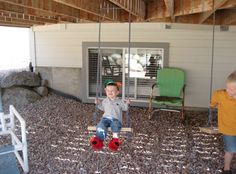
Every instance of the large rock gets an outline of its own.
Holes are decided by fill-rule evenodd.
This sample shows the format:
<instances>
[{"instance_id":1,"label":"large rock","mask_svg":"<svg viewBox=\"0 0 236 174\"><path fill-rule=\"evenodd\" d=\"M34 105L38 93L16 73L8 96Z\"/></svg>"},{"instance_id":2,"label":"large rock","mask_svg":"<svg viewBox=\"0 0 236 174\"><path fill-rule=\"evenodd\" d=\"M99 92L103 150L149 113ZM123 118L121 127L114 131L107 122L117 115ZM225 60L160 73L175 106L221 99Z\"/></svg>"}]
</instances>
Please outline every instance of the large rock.
<instances>
[{"instance_id":1,"label":"large rock","mask_svg":"<svg viewBox=\"0 0 236 174\"><path fill-rule=\"evenodd\" d=\"M41 97L41 96L34 91L23 87L13 87L9 88L5 88L3 91L2 98L4 105L14 105L16 108L21 107L25 105L27 105L36 101L42 98Z\"/></svg>"},{"instance_id":2,"label":"large rock","mask_svg":"<svg viewBox=\"0 0 236 174\"><path fill-rule=\"evenodd\" d=\"M48 88L44 86L39 86L41 87L35 87L34 90L36 92L41 96L44 97L48 95Z\"/></svg>"},{"instance_id":3,"label":"large rock","mask_svg":"<svg viewBox=\"0 0 236 174\"><path fill-rule=\"evenodd\" d=\"M9 74L6 75L1 81L1 87L4 88L8 88L14 86L28 86L33 87L40 86L40 84L41 80L39 75L35 73L27 71L23 71L21 72L13 72Z\"/></svg>"}]
</instances>

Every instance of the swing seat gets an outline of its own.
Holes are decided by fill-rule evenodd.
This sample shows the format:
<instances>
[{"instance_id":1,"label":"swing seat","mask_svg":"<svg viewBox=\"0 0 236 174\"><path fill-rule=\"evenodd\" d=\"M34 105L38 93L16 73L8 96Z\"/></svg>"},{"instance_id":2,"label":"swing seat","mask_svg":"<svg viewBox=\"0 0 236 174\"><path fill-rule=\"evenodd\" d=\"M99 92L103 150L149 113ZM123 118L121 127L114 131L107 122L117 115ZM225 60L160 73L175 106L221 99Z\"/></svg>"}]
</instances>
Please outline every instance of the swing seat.
<instances>
[{"instance_id":1,"label":"swing seat","mask_svg":"<svg viewBox=\"0 0 236 174\"><path fill-rule=\"evenodd\" d=\"M132 134L133 130L133 129L128 127L122 127L121 132L131 132ZM88 126L88 131L96 131L96 126ZM108 131L111 131L111 129L109 126Z\"/></svg>"},{"instance_id":2,"label":"swing seat","mask_svg":"<svg viewBox=\"0 0 236 174\"><path fill-rule=\"evenodd\" d=\"M208 121L206 126L199 127L201 133L202 132L209 134L218 134L220 133L218 129L218 127L213 126L212 123L212 116L213 116L212 112L212 108L209 108Z\"/></svg>"},{"instance_id":3,"label":"swing seat","mask_svg":"<svg viewBox=\"0 0 236 174\"><path fill-rule=\"evenodd\" d=\"M151 86L151 93L149 103L149 119L151 119L152 114L156 111L161 110L173 112L180 112L182 122L183 121L185 120L184 110L184 106L185 86L185 74L183 70L175 68L164 68L157 71L157 82ZM158 90L157 94L159 95L154 96L154 89L157 88ZM152 104L156 104L154 105L159 109L153 110Z\"/></svg>"},{"instance_id":4,"label":"swing seat","mask_svg":"<svg viewBox=\"0 0 236 174\"><path fill-rule=\"evenodd\" d=\"M216 127L199 127L200 131L208 134L218 134L219 132L218 128Z\"/></svg>"}]
</instances>

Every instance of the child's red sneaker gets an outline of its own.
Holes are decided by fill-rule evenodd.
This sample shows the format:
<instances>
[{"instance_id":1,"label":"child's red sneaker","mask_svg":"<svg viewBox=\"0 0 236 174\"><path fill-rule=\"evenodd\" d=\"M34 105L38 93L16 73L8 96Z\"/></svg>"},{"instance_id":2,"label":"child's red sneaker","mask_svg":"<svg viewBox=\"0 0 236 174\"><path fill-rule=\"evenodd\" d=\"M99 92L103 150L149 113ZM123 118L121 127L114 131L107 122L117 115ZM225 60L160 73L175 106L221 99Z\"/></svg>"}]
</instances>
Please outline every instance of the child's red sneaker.
<instances>
[{"instance_id":1,"label":"child's red sneaker","mask_svg":"<svg viewBox=\"0 0 236 174\"><path fill-rule=\"evenodd\" d=\"M92 137L90 140L90 144L94 150L98 150L102 149L103 145L103 141L99 139L99 138L95 136L96 137Z\"/></svg>"},{"instance_id":2,"label":"child's red sneaker","mask_svg":"<svg viewBox=\"0 0 236 174\"><path fill-rule=\"evenodd\" d=\"M111 151L117 151L119 147L122 143L118 138L111 138L113 139L109 142L108 146Z\"/></svg>"}]
</instances>

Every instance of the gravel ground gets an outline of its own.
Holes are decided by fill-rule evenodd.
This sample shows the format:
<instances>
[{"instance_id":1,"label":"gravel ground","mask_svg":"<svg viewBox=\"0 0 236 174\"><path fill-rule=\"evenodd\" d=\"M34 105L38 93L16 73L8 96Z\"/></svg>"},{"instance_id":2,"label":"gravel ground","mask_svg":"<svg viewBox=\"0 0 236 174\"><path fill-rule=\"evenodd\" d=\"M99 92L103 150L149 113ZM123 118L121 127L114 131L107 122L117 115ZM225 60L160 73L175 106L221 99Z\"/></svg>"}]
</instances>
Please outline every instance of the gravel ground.
<instances>
[{"instance_id":1,"label":"gravel ground","mask_svg":"<svg viewBox=\"0 0 236 174\"><path fill-rule=\"evenodd\" d=\"M126 135L120 135L123 143L119 151L115 153L111 151L105 146L103 150L98 152L94 152L89 145L88 140L94 134L86 130L88 125L92 125L92 115L94 108L94 104L84 104L74 100L65 98L52 93L49 96L18 110L25 119L27 123L27 132L29 158L30 174L87 174L94 173L111 174L115 173L124 174L154 174L162 173L175 174L179 173L186 174L219 174L223 164L223 147L222 136L218 135L210 135L200 132L198 126L206 123L207 116L207 112L199 111L187 111L188 122L185 126L181 124L178 113L156 112L151 120L148 119L147 108L130 107L130 114L132 125L134 132L131 139L128 139ZM234 159L234 169L236 169L236 163ZM109 136L105 144L106 145L108 141L111 137Z\"/></svg>"}]
</instances>

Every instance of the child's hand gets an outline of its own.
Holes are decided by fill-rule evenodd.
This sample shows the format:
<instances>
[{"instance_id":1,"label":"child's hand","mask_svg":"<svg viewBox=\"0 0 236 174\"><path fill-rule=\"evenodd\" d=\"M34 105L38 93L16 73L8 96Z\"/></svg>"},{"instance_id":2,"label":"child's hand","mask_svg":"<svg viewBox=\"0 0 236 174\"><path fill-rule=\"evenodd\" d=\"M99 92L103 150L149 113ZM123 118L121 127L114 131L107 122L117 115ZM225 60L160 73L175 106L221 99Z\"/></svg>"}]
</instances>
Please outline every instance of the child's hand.
<instances>
[{"instance_id":1,"label":"child's hand","mask_svg":"<svg viewBox=\"0 0 236 174\"><path fill-rule=\"evenodd\" d=\"M128 98L129 99L125 99L124 101L126 104L130 104L130 99Z\"/></svg>"},{"instance_id":2,"label":"child's hand","mask_svg":"<svg viewBox=\"0 0 236 174\"><path fill-rule=\"evenodd\" d=\"M96 98L95 100L95 104L100 104L102 102L100 100Z\"/></svg>"}]
</instances>

